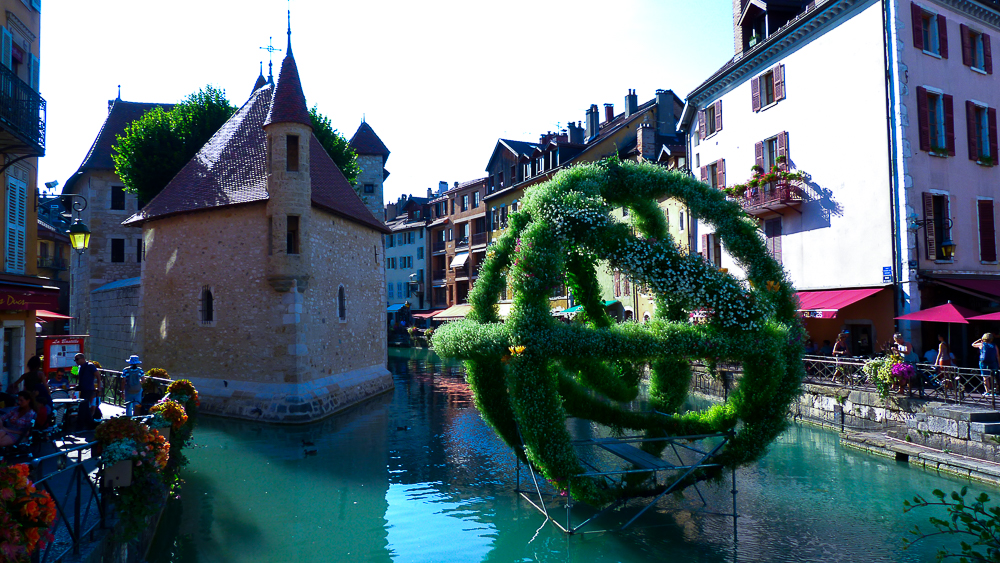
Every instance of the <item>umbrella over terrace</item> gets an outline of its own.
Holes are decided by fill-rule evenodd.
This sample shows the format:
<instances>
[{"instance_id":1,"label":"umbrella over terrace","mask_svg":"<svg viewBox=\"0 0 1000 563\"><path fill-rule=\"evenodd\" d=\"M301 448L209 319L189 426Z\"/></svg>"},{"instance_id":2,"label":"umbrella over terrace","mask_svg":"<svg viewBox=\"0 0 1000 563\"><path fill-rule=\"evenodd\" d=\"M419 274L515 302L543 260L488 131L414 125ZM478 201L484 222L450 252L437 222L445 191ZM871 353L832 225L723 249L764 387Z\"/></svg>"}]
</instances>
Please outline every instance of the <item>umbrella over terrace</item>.
<instances>
[{"instance_id":1,"label":"umbrella over terrace","mask_svg":"<svg viewBox=\"0 0 1000 563\"><path fill-rule=\"evenodd\" d=\"M937 306L894 318L898 320L968 324L970 319L976 317L979 313L966 308L947 303L947 304Z\"/></svg>"},{"instance_id":2,"label":"umbrella over terrace","mask_svg":"<svg viewBox=\"0 0 1000 563\"><path fill-rule=\"evenodd\" d=\"M990 313L969 318L969 320L986 321L996 321L1000 320L1000 312L993 312L995 313Z\"/></svg>"}]
</instances>

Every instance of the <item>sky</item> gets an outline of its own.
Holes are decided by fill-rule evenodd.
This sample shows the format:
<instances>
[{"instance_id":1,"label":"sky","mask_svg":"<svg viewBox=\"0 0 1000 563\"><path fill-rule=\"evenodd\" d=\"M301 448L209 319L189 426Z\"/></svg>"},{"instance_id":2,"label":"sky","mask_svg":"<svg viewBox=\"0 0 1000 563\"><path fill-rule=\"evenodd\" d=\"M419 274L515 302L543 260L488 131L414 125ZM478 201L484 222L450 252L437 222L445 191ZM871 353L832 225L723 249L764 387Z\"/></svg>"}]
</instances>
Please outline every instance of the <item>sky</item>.
<instances>
[{"instance_id":1,"label":"sky","mask_svg":"<svg viewBox=\"0 0 1000 563\"><path fill-rule=\"evenodd\" d=\"M57 179L61 186L79 167L107 115L107 104L120 90L123 101L176 102L208 84L224 89L233 105L242 105L249 96L262 62L267 75L269 37L282 52L273 55L276 74L286 50L286 10L291 7L292 45L308 105L315 105L349 139L364 118L392 152L385 166L392 173L383 186L386 203L405 193L422 196L441 181L460 182L480 178L499 137L529 141L583 119L589 104L613 103L620 113L627 90L636 89L640 103L652 99L657 88L671 89L681 98L733 56L732 5L729 0L618 0L612 3L587 0L509 0L503 3L452 0L332 2L327 0L178 0L163 2L126 0L46 0L42 11L40 40L40 90L47 103L46 156L39 162L39 184Z\"/></svg>"}]
</instances>

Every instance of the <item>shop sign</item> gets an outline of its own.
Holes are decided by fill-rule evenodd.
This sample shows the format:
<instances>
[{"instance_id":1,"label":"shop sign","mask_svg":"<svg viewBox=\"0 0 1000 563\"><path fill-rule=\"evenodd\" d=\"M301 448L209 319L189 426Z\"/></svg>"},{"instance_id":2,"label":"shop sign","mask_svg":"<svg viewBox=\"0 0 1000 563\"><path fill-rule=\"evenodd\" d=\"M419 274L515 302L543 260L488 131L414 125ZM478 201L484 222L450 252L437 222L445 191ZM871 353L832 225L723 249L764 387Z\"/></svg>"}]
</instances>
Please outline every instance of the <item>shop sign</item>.
<instances>
[{"instance_id":1,"label":"shop sign","mask_svg":"<svg viewBox=\"0 0 1000 563\"><path fill-rule=\"evenodd\" d=\"M54 288L50 290L45 289L33 290L22 290L7 288L0 290L0 309L5 310L33 310L42 309L57 310L59 306L58 299L58 290Z\"/></svg>"}]
</instances>

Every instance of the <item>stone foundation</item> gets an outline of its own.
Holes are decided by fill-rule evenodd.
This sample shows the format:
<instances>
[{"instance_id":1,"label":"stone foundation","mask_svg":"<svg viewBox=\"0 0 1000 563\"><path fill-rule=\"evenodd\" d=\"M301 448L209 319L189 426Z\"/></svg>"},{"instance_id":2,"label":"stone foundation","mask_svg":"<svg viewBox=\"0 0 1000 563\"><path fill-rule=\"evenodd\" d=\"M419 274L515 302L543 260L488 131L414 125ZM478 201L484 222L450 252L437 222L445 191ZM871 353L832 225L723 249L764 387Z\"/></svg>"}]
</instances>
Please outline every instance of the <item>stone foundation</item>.
<instances>
[{"instance_id":1,"label":"stone foundation","mask_svg":"<svg viewBox=\"0 0 1000 563\"><path fill-rule=\"evenodd\" d=\"M333 375L303 384L275 384L204 378L189 378L198 390L201 403L201 412L227 417L286 424L313 422L362 402L370 398L393 389L394 385L392 375L382 364L345 373Z\"/></svg>"}]
</instances>

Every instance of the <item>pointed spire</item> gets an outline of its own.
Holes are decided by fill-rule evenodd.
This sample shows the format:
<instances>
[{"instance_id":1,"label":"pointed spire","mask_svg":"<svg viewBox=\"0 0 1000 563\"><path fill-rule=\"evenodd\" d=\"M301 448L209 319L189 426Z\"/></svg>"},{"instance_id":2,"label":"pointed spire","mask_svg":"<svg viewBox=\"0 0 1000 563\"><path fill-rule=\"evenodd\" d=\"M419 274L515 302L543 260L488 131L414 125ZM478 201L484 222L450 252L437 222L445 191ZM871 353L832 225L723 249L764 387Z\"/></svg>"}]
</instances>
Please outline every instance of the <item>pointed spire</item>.
<instances>
[{"instance_id":1,"label":"pointed spire","mask_svg":"<svg viewBox=\"0 0 1000 563\"><path fill-rule=\"evenodd\" d=\"M287 14L287 37L288 35L287 44L287 53L290 55L292 52L291 40L290 19L290 0L289 1L289 8Z\"/></svg>"},{"instance_id":2,"label":"pointed spire","mask_svg":"<svg viewBox=\"0 0 1000 563\"><path fill-rule=\"evenodd\" d=\"M258 77L253 88L252 93L257 91L260 88L268 83L266 79L263 77L262 70L262 60L260 66L260 72Z\"/></svg>"},{"instance_id":3,"label":"pointed spire","mask_svg":"<svg viewBox=\"0 0 1000 563\"><path fill-rule=\"evenodd\" d=\"M311 127L312 123L308 111L298 72L296 63L290 49L282 62L268 115L264 122L264 126L274 123L300 123Z\"/></svg>"}]
</instances>

